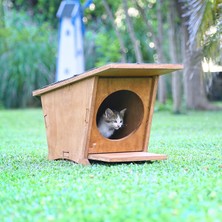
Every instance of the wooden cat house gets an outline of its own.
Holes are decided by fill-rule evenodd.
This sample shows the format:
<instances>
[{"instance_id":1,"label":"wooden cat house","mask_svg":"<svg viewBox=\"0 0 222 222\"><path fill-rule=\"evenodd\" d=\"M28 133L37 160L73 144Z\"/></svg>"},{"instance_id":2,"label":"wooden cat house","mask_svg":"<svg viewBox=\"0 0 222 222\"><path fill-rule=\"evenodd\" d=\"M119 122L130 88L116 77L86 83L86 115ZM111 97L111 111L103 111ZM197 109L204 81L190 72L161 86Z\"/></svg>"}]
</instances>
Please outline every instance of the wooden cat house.
<instances>
[{"instance_id":1,"label":"wooden cat house","mask_svg":"<svg viewBox=\"0 0 222 222\"><path fill-rule=\"evenodd\" d=\"M127 162L157 160L162 160L168 157L163 154L156 154L147 152L154 106L159 75L170 73L176 70L182 69L182 65L176 64L109 64L63 81L55 83L46 87L33 92L33 96L41 96L42 105L47 135L48 149L48 156L50 160L59 159L67 159L82 164L89 164L89 160L95 160L107 162ZM103 114L107 107L119 111L126 108L127 110L124 117L124 127L115 132L112 138L109 139L102 136L97 127L98 121Z\"/></svg>"}]
</instances>

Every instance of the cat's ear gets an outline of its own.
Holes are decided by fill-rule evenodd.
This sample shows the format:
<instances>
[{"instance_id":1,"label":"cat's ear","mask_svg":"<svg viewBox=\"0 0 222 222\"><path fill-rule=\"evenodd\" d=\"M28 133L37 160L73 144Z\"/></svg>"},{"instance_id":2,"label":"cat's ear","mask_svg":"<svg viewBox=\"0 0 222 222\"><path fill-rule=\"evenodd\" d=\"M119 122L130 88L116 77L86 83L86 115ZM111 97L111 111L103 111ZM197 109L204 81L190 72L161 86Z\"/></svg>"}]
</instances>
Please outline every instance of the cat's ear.
<instances>
[{"instance_id":1,"label":"cat's ear","mask_svg":"<svg viewBox=\"0 0 222 222\"><path fill-rule=\"evenodd\" d=\"M127 109L126 108L120 111L120 115L123 117L125 113L125 112Z\"/></svg>"},{"instance_id":2,"label":"cat's ear","mask_svg":"<svg viewBox=\"0 0 222 222\"><path fill-rule=\"evenodd\" d=\"M105 114L106 118L111 118L112 117L114 113L113 112L110 108L108 108L105 110Z\"/></svg>"}]
</instances>

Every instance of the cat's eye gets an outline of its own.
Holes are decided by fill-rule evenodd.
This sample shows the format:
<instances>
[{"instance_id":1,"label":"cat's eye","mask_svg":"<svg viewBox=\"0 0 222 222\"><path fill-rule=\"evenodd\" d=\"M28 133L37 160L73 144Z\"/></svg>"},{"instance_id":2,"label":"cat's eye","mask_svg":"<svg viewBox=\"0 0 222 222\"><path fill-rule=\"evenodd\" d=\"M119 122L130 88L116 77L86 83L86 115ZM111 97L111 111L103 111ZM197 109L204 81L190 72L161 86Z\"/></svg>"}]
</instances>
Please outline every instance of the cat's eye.
<instances>
[{"instance_id":1,"label":"cat's eye","mask_svg":"<svg viewBox=\"0 0 222 222\"><path fill-rule=\"evenodd\" d=\"M117 123L117 120L114 120L114 123Z\"/></svg>"},{"instance_id":2,"label":"cat's eye","mask_svg":"<svg viewBox=\"0 0 222 222\"><path fill-rule=\"evenodd\" d=\"M122 121L121 119L120 123L124 122Z\"/></svg>"}]
</instances>

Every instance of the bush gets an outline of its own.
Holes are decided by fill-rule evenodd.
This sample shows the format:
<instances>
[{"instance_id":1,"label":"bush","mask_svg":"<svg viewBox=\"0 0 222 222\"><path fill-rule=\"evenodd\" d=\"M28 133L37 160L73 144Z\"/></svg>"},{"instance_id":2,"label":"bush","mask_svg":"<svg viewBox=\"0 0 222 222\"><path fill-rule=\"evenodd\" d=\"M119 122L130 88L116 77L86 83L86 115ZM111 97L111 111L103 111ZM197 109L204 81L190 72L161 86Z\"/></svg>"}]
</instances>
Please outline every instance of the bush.
<instances>
[{"instance_id":1,"label":"bush","mask_svg":"<svg viewBox=\"0 0 222 222\"><path fill-rule=\"evenodd\" d=\"M55 66L56 43L57 43L55 34L47 23L41 24L39 26L31 21L30 17L21 12L10 11L6 13L5 28L0 30L0 74L1 78L0 85L0 102L7 108L13 108L31 106L36 105L36 101L32 96L32 92L33 90L48 84L52 82L54 78Z\"/></svg>"}]
</instances>

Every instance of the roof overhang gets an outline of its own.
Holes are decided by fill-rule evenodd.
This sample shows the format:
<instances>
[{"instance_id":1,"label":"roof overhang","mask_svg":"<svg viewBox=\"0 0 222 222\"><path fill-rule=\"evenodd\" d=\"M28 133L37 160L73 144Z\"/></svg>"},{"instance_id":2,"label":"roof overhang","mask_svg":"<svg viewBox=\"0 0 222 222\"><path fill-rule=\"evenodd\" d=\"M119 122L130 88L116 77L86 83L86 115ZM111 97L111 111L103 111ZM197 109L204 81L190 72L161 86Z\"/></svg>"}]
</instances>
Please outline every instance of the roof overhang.
<instances>
[{"instance_id":1,"label":"roof overhang","mask_svg":"<svg viewBox=\"0 0 222 222\"><path fill-rule=\"evenodd\" d=\"M89 71L79 75L74 76L68 79L58 82L52 84L40 89L33 91L33 96L40 96L43 94L71 84L75 82L85 80L83 79L89 78L94 76L105 77L146 77L157 76L170 73L179 70L183 69L183 65L179 64L137 64L122 63L118 64L109 64Z\"/></svg>"}]
</instances>

